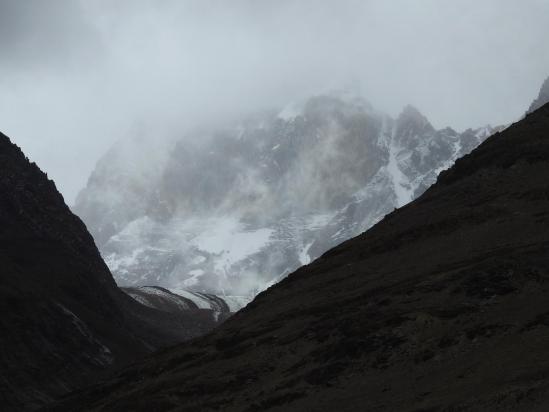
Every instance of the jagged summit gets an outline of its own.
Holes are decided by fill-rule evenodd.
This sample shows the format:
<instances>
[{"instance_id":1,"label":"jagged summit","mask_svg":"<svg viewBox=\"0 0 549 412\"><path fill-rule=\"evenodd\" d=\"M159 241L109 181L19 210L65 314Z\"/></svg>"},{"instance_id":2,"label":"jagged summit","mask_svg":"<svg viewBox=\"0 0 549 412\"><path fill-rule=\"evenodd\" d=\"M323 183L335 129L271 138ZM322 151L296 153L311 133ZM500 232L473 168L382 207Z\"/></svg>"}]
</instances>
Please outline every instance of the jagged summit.
<instances>
[{"instance_id":1,"label":"jagged summit","mask_svg":"<svg viewBox=\"0 0 549 412\"><path fill-rule=\"evenodd\" d=\"M403 139L410 137L412 138L419 135L423 135L435 132L434 128L428 120L418 109L411 105L406 105L396 120L397 127L396 134L399 135Z\"/></svg>"},{"instance_id":2,"label":"jagged summit","mask_svg":"<svg viewBox=\"0 0 549 412\"><path fill-rule=\"evenodd\" d=\"M198 149L190 146L183 137L172 148L150 162L152 155L146 145L130 140L113 148L98 164L87 186L79 195L74 209L88 225L117 281L124 286L159 285L169 289L190 288L198 292L238 295L254 294L341 242L366 230L396 207L401 207L418 196L435 181L438 173L475 147L490 134L489 128L458 133L450 129L436 130L417 109L407 106L396 120L378 112L363 99L349 93L330 93L315 96L301 103L292 103L283 109L253 116L253 121L211 131L207 143Z\"/></svg>"},{"instance_id":3,"label":"jagged summit","mask_svg":"<svg viewBox=\"0 0 549 412\"><path fill-rule=\"evenodd\" d=\"M415 121L419 123L429 123L426 117L420 112L418 108L408 103L402 110L399 115L397 121L404 121L411 120Z\"/></svg>"},{"instance_id":4,"label":"jagged summit","mask_svg":"<svg viewBox=\"0 0 549 412\"><path fill-rule=\"evenodd\" d=\"M530 107L526 113L530 113L538 109L547 103L549 103L549 76L543 83L538 96L532 103Z\"/></svg>"}]
</instances>

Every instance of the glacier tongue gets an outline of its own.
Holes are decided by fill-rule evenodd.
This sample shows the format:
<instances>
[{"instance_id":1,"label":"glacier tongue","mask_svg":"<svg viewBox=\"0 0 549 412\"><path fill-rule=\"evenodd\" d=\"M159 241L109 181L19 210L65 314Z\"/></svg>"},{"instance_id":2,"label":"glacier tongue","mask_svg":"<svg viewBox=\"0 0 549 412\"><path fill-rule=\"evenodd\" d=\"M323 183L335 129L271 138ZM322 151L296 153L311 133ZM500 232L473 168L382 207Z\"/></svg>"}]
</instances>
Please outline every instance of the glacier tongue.
<instances>
[{"instance_id":1,"label":"glacier tongue","mask_svg":"<svg viewBox=\"0 0 549 412\"><path fill-rule=\"evenodd\" d=\"M223 320L249 303L252 298L244 296L219 296L191 291L186 289L168 289L156 286L141 286L137 287L126 287L122 289L128 295L138 302L146 306L162 311L172 313L191 313L193 312L200 317L199 311L203 314L209 312L215 322Z\"/></svg>"}]
</instances>

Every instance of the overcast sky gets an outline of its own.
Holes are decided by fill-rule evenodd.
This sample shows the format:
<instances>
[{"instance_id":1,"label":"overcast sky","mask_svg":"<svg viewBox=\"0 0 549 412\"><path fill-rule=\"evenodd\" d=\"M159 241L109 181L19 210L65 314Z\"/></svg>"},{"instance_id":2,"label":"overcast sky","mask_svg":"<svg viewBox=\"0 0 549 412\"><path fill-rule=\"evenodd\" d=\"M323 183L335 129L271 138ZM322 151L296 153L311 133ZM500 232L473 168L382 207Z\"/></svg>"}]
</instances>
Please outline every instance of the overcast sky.
<instances>
[{"instance_id":1,"label":"overcast sky","mask_svg":"<svg viewBox=\"0 0 549 412\"><path fill-rule=\"evenodd\" d=\"M338 87L352 79L360 80L363 95L377 108L395 116L407 102L416 106L438 127L451 126L459 130L470 127L511 122L521 116L536 95L543 79L549 75L549 0L202 0L158 1L116 0L0 0L0 128L53 178L69 203L84 185L96 161L114 141L144 127L152 136L177 133L193 123L217 121L237 113L285 103L328 88Z\"/></svg>"}]
</instances>

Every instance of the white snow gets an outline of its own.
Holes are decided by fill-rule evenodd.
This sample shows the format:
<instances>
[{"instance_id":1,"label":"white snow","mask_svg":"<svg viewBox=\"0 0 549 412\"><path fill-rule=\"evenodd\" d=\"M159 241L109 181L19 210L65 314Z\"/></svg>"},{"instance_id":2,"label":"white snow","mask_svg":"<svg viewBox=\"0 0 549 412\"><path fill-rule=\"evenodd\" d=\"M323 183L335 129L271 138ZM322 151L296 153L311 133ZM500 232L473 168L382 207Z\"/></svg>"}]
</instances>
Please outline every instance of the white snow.
<instances>
[{"instance_id":1,"label":"white snow","mask_svg":"<svg viewBox=\"0 0 549 412\"><path fill-rule=\"evenodd\" d=\"M145 248L141 247L142 248L137 248L131 251L131 254L128 255L110 254L104 257L104 259L111 271L116 272L122 272L127 271L126 267L129 267L138 263L139 257L145 252Z\"/></svg>"},{"instance_id":2,"label":"white snow","mask_svg":"<svg viewBox=\"0 0 549 412\"><path fill-rule=\"evenodd\" d=\"M493 131L492 127L490 125L486 125L476 130L475 136L480 141L485 139L491 135Z\"/></svg>"},{"instance_id":3,"label":"white snow","mask_svg":"<svg viewBox=\"0 0 549 412\"><path fill-rule=\"evenodd\" d=\"M153 305L146 299L140 295L133 293L129 293L127 294L139 303L145 306L151 307L154 308L154 305Z\"/></svg>"},{"instance_id":4,"label":"white snow","mask_svg":"<svg viewBox=\"0 0 549 412\"><path fill-rule=\"evenodd\" d=\"M387 170L391 179L396 197L397 203L397 207L401 207L410 202L413 198L413 191L410 182L405 174L400 169L397 158L399 149L392 144L391 143L389 150L389 161L387 165Z\"/></svg>"},{"instance_id":5,"label":"white snow","mask_svg":"<svg viewBox=\"0 0 549 412\"><path fill-rule=\"evenodd\" d=\"M189 287L196 285L199 281L198 278L199 278L205 273L204 270L200 269L195 269L188 272L191 277L183 281L183 285Z\"/></svg>"},{"instance_id":6,"label":"white snow","mask_svg":"<svg viewBox=\"0 0 549 412\"><path fill-rule=\"evenodd\" d=\"M208 299L199 293L183 289L170 289L171 292L184 297L193 301L199 308L206 309L210 309L215 311L217 308L213 303L213 301ZM224 300L228 306L231 312L235 312L239 310L248 304L253 298L248 296L224 295L217 296Z\"/></svg>"},{"instance_id":7,"label":"white snow","mask_svg":"<svg viewBox=\"0 0 549 412\"><path fill-rule=\"evenodd\" d=\"M310 230L316 230L324 227L332 220L336 213L334 212L335 213L320 214L316 214L309 217L306 223L306 228Z\"/></svg>"},{"instance_id":8,"label":"white snow","mask_svg":"<svg viewBox=\"0 0 549 412\"><path fill-rule=\"evenodd\" d=\"M171 301L184 309L189 309L189 306L177 296L183 297L190 300L198 306L199 308L212 310L215 312L214 317L217 319L219 315L219 308L215 301L200 293L180 288L176 289L169 289L169 293L154 287L145 286L137 288L148 295L153 295L160 296ZM224 300L229 308L230 312L236 312L248 304L253 298L246 296L218 296ZM135 293L128 293L133 299L146 306L155 308L155 305L148 301L146 297ZM195 272L201 272L199 269Z\"/></svg>"},{"instance_id":9,"label":"white snow","mask_svg":"<svg viewBox=\"0 0 549 412\"><path fill-rule=\"evenodd\" d=\"M207 299L199 294L183 289L170 289L171 292L186 298L194 302L199 308L204 309L213 309L211 301Z\"/></svg>"},{"instance_id":10,"label":"white snow","mask_svg":"<svg viewBox=\"0 0 549 412\"><path fill-rule=\"evenodd\" d=\"M251 302L252 298L247 296L220 296L227 304L228 305L231 312L236 312L244 307L250 302Z\"/></svg>"},{"instance_id":11,"label":"white snow","mask_svg":"<svg viewBox=\"0 0 549 412\"><path fill-rule=\"evenodd\" d=\"M228 217L215 218L211 219L206 229L191 241L201 250L220 256L215 265L216 271L218 270L222 273L228 273L232 265L259 251L267 245L274 230L267 228L263 228L251 231L246 230L243 224L235 217Z\"/></svg>"},{"instance_id":12,"label":"white snow","mask_svg":"<svg viewBox=\"0 0 549 412\"><path fill-rule=\"evenodd\" d=\"M145 292L150 295L154 295L163 297L163 298L172 302L184 309L189 309L188 305L183 301L179 299L174 295L154 287L149 287L145 286L143 287L139 287L139 289ZM154 307L154 305L148 304L144 305ZM133 298L132 294L130 294ZM140 301L142 300L137 300Z\"/></svg>"},{"instance_id":13,"label":"white snow","mask_svg":"<svg viewBox=\"0 0 549 412\"><path fill-rule=\"evenodd\" d=\"M444 162L437 168L434 171L435 176L437 176L443 171L447 170L451 167L453 166L453 165L460 155L462 150L462 147L460 139L456 139L453 143L453 152L451 156L448 160Z\"/></svg>"},{"instance_id":14,"label":"white snow","mask_svg":"<svg viewBox=\"0 0 549 412\"><path fill-rule=\"evenodd\" d=\"M310 263L311 259L308 253L309 249L313 245L314 241L313 241L304 246L299 252L299 260L302 265L306 265Z\"/></svg>"}]
</instances>

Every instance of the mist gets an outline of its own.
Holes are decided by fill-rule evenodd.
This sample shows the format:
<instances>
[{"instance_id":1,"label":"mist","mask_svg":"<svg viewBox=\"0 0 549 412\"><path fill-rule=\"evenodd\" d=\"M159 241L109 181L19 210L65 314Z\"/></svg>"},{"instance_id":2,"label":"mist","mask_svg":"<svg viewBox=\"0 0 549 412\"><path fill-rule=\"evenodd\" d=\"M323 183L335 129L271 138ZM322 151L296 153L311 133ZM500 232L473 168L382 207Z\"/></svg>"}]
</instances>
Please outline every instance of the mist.
<instances>
[{"instance_id":1,"label":"mist","mask_svg":"<svg viewBox=\"0 0 549 412\"><path fill-rule=\"evenodd\" d=\"M450 126L460 130L489 123L495 125L516 121L525 111L549 71L546 41L549 36L549 2L545 0L499 0L442 2L434 0L368 1L346 0L264 1L124 1L0 0L0 128L53 178L70 205L84 184L98 159L117 141L135 133L144 133L152 140L182 134L194 126L219 124L237 115L282 105L327 90L353 83L376 108L395 116L408 102L419 108L436 127Z\"/></svg>"}]
</instances>

